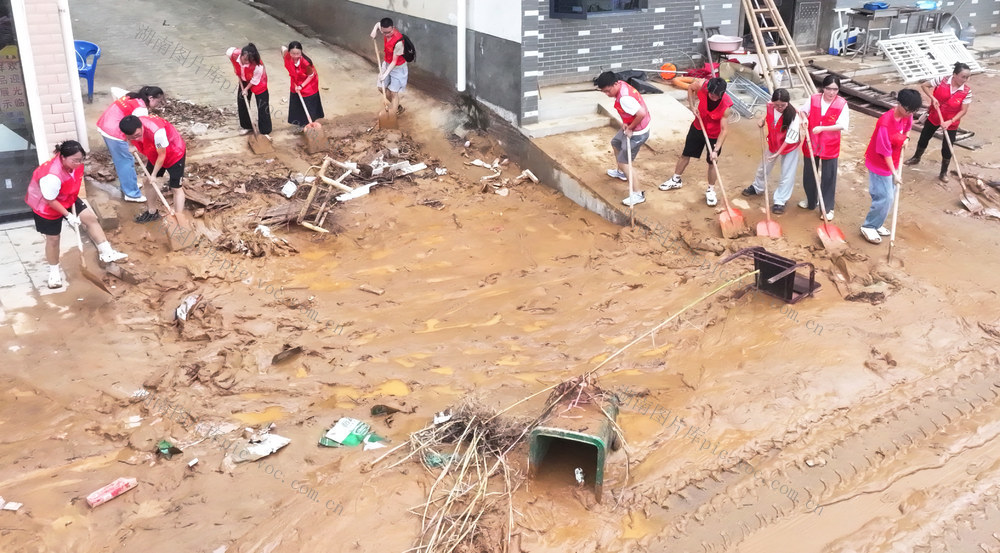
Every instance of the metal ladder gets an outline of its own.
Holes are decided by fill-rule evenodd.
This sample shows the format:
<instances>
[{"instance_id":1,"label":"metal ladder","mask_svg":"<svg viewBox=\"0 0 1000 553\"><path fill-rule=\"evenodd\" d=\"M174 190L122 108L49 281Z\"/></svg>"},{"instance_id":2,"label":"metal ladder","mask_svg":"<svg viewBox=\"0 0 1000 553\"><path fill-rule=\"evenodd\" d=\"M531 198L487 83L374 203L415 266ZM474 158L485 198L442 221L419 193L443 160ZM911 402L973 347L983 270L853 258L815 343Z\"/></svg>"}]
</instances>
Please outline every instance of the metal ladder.
<instances>
[{"instance_id":1,"label":"metal ladder","mask_svg":"<svg viewBox=\"0 0 1000 553\"><path fill-rule=\"evenodd\" d=\"M816 92L809 73L775 5L773 0L742 0L742 4L755 43L758 56L763 67L764 79L772 91L784 85L786 77L790 85L783 87L802 90L807 98ZM778 54L779 58L776 64L771 58L771 54ZM765 37L773 44L768 47Z\"/></svg>"}]
</instances>

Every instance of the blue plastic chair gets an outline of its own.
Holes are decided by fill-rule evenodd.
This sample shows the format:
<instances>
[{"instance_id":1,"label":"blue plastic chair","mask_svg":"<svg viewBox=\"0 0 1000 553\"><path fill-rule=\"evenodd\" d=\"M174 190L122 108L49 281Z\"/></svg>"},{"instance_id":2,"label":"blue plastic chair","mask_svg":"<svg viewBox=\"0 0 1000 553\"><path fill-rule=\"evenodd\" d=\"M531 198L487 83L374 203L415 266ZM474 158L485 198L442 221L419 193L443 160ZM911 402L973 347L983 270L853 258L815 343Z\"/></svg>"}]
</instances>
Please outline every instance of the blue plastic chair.
<instances>
[{"instance_id":1,"label":"blue plastic chair","mask_svg":"<svg viewBox=\"0 0 1000 553\"><path fill-rule=\"evenodd\" d=\"M79 40L75 40L75 47L79 77L87 79L88 87L88 103L92 103L93 99L94 79L97 61L101 55L100 47L96 44L88 41Z\"/></svg>"}]
</instances>

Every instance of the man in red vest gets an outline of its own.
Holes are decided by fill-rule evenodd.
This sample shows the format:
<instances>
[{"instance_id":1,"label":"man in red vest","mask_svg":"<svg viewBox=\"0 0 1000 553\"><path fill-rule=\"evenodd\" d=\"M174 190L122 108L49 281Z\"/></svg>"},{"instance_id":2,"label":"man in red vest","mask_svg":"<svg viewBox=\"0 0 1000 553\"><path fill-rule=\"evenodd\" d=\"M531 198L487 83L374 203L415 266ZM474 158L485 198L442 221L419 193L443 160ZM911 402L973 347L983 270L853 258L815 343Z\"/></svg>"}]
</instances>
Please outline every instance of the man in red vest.
<instances>
[{"instance_id":1,"label":"man in red vest","mask_svg":"<svg viewBox=\"0 0 1000 553\"><path fill-rule=\"evenodd\" d=\"M645 201L644 192L638 190L637 178L634 170L629 162L634 161L641 146L648 140L651 117L643 99L637 90L626 82L622 81L612 72L607 71L600 74L594 81L595 86L608 96L616 99L614 106L622 120L622 127L611 141L615 156L617 167L607 171L608 176L628 182L630 170L634 189L630 195L621 202L630 207ZM626 139L631 150L631 160L628 157L628 150L623 147Z\"/></svg>"},{"instance_id":2,"label":"man in red vest","mask_svg":"<svg viewBox=\"0 0 1000 553\"><path fill-rule=\"evenodd\" d=\"M394 27L394 21L390 18L386 17L374 26L370 36L374 39L377 33L381 32L384 44L384 58L381 64L377 82L377 87L385 90L386 97L390 103L389 109L401 114L405 109L399 105L400 95L407 85L408 79L408 65L403 56L404 52L404 42L402 33Z\"/></svg>"},{"instance_id":3,"label":"man in red vest","mask_svg":"<svg viewBox=\"0 0 1000 553\"><path fill-rule=\"evenodd\" d=\"M700 158L703 150L708 147L706 157L708 164L708 187L706 191L706 202L709 207L718 204L714 186L717 180L716 163L728 131L728 111L733 102L726 92L726 82L722 78L716 77L709 80L696 80L688 87L688 103L692 111L698 114L689 129L682 154L677 162L674 174L670 179L659 185L659 189L664 191L682 188L681 177L691 158ZM704 133L700 121L705 124ZM704 142L706 133L709 143Z\"/></svg>"},{"instance_id":4,"label":"man in red vest","mask_svg":"<svg viewBox=\"0 0 1000 553\"><path fill-rule=\"evenodd\" d=\"M185 165L186 145L179 133L170 123L160 117L150 116L138 117L131 115L122 119L118 126L130 142L147 160L146 167L153 179L148 183L151 187L160 185L154 180L165 172L169 175L169 185L174 193L174 210L178 217L178 222L184 226L182 222L185 197L181 182ZM160 218L158 211L147 203L147 211L137 217L136 222L143 223L155 221Z\"/></svg>"}]
</instances>

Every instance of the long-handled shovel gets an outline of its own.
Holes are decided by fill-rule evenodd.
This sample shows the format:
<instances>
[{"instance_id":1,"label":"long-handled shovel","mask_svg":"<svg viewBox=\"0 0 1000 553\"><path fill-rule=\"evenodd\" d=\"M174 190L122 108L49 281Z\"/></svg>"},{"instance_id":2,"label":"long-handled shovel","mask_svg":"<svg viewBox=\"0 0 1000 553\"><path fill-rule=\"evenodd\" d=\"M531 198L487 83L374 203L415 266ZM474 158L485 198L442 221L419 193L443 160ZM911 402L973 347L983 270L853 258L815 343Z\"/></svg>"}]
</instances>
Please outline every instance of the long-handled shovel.
<instances>
[{"instance_id":1,"label":"long-handled shovel","mask_svg":"<svg viewBox=\"0 0 1000 553\"><path fill-rule=\"evenodd\" d=\"M890 232L890 241L887 258L887 263L891 263L897 224L898 210L902 182L895 183L892 220ZM905 142L904 144L904 149L900 153L900 160L897 166L897 172L901 172L902 164L905 157Z\"/></svg>"},{"instance_id":2,"label":"long-handled shovel","mask_svg":"<svg viewBox=\"0 0 1000 553\"><path fill-rule=\"evenodd\" d=\"M947 129L942 128L942 132L947 145L954 161L958 173L959 181L962 191L961 203L972 213L977 214L981 212L984 208L978 199L973 195L969 193L964 181L963 175L958 161ZM938 106L935 106L939 117L939 121L943 122L944 120Z\"/></svg>"},{"instance_id":3,"label":"long-handled shovel","mask_svg":"<svg viewBox=\"0 0 1000 553\"><path fill-rule=\"evenodd\" d=\"M79 225L75 226L75 232L80 252L81 274L89 281L102 290L109 294L113 294L107 286L99 277L87 268L81 235ZM75 203L72 207L72 212L74 216L77 216Z\"/></svg>"},{"instance_id":4,"label":"long-handled shovel","mask_svg":"<svg viewBox=\"0 0 1000 553\"><path fill-rule=\"evenodd\" d=\"M623 134L623 137L626 144L627 161L629 174L628 173L629 196L631 201L634 193L633 173L630 137ZM629 206L630 210L630 226L634 228L634 202L631 203L633 204Z\"/></svg>"},{"instance_id":5,"label":"long-handled shovel","mask_svg":"<svg viewBox=\"0 0 1000 553\"><path fill-rule=\"evenodd\" d=\"M718 216L722 234L725 238L729 239L736 238L744 234L746 228L746 224L743 215L740 210L731 207L725 190L725 186L718 168L718 158L711 165L716 174L719 188L722 194L725 208L725 211ZM694 112L699 121L705 142L706 151L706 155L711 158L712 145L705 129L705 125L695 105Z\"/></svg>"},{"instance_id":6,"label":"long-handled shovel","mask_svg":"<svg viewBox=\"0 0 1000 553\"><path fill-rule=\"evenodd\" d=\"M397 128L397 114L391 111L391 105L387 98L385 90L385 86L379 87L382 93L384 102L383 107L379 112L378 117L378 129L393 129ZM376 40L373 37L373 44L376 54L375 62L377 71L381 66L381 60Z\"/></svg>"},{"instance_id":7,"label":"long-handled shovel","mask_svg":"<svg viewBox=\"0 0 1000 553\"><path fill-rule=\"evenodd\" d=\"M144 174L149 179L152 188L174 222L175 226L173 231L166 226L163 227L168 239L169 246L172 251L180 251L190 246L192 246L198 241L189 239L183 241L177 234L176 229L183 228L175 212L172 207L166 200L159 188L157 184L151 176L146 166L138 156L134 149L132 155L141 168ZM188 230L193 233L194 228Z\"/></svg>"},{"instance_id":8,"label":"long-handled shovel","mask_svg":"<svg viewBox=\"0 0 1000 553\"><path fill-rule=\"evenodd\" d=\"M299 98L306 115L308 122L304 129L304 133L307 152L311 154L321 150L325 147L326 143L324 132L322 127L319 123L312 120L309 110L300 92L296 92Z\"/></svg>"},{"instance_id":9,"label":"long-handled shovel","mask_svg":"<svg viewBox=\"0 0 1000 553\"><path fill-rule=\"evenodd\" d=\"M258 128L256 120L250 110L250 106L247 93L243 93L243 97L252 126L253 132L248 138L248 143L251 150L258 155L272 153L274 150L270 140L260 134Z\"/></svg>"},{"instance_id":10,"label":"long-handled shovel","mask_svg":"<svg viewBox=\"0 0 1000 553\"><path fill-rule=\"evenodd\" d=\"M819 163L810 160L806 160L812 169L817 191L818 199L822 211L821 215L822 223L817 229L817 233L825 249L830 250L837 250L846 245L846 238L841 229L834 225L828 223L826 216L826 211L821 187L822 175ZM816 153L811 142L809 129L806 129L805 134L806 141L810 152L810 156L805 156L811 158Z\"/></svg>"},{"instance_id":11,"label":"long-handled shovel","mask_svg":"<svg viewBox=\"0 0 1000 553\"><path fill-rule=\"evenodd\" d=\"M767 176L767 167L766 156L768 155L766 138L762 127L761 126L762 150L762 156L764 183L765 200L766 220L758 223L756 229L758 236L767 236L775 239L781 237L781 229L779 224L771 219L771 214L769 196L769 190Z\"/></svg>"}]
</instances>

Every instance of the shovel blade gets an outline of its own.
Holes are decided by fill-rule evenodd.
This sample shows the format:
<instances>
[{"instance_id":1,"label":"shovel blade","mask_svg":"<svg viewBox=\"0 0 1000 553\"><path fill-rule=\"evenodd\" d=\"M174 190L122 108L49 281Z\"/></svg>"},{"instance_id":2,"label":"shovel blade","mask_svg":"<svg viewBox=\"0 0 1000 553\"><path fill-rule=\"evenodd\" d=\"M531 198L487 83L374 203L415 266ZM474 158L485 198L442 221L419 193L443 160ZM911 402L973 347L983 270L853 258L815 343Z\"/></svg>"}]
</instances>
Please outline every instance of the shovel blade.
<instances>
[{"instance_id":1,"label":"shovel blade","mask_svg":"<svg viewBox=\"0 0 1000 553\"><path fill-rule=\"evenodd\" d=\"M391 113L385 110L379 111L378 123L379 129L396 129L398 125L397 122L397 117L395 113Z\"/></svg>"},{"instance_id":2,"label":"shovel blade","mask_svg":"<svg viewBox=\"0 0 1000 553\"><path fill-rule=\"evenodd\" d=\"M978 199L968 194L963 194L961 198L961 202L968 210L974 214L980 213L984 208Z\"/></svg>"},{"instance_id":3,"label":"shovel blade","mask_svg":"<svg viewBox=\"0 0 1000 553\"><path fill-rule=\"evenodd\" d=\"M81 272L84 277L93 284L97 287L110 295L113 295L110 289L97 275L84 266L81 266Z\"/></svg>"},{"instance_id":4,"label":"shovel blade","mask_svg":"<svg viewBox=\"0 0 1000 553\"><path fill-rule=\"evenodd\" d=\"M307 152L311 154L315 153L324 149L326 145L325 135L321 126L317 123L312 123L305 126L304 133L306 148Z\"/></svg>"},{"instance_id":5,"label":"shovel blade","mask_svg":"<svg viewBox=\"0 0 1000 553\"><path fill-rule=\"evenodd\" d=\"M782 236L780 225L774 220L769 221L765 220L760 222L757 224L756 231L758 236L763 236L776 239Z\"/></svg>"},{"instance_id":6,"label":"shovel blade","mask_svg":"<svg viewBox=\"0 0 1000 553\"><path fill-rule=\"evenodd\" d=\"M248 138L248 144L253 153L259 155L271 153L274 151L271 141L262 135L256 134L250 134Z\"/></svg>"},{"instance_id":7,"label":"shovel blade","mask_svg":"<svg viewBox=\"0 0 1000 553\"><path fill-rule=\"evenodd\" d=\"M817 227L817 233L825 249L830 250L838 250L846 246L846 238L841 229L836 226L828 224L824 224Z\"/></svg>"},{"instance_id":8,"label":"shovel blade","mask_svg":"<svg viewBox=\"0 0 1000 553\"><path fill-rule=\"evenodd\" d=\"M729 239L736 238L742 235L746 227L745 221L741 212L735 208L728 208L719 214L719 221L723 237Z\"/></svg>"}]
</instances>

